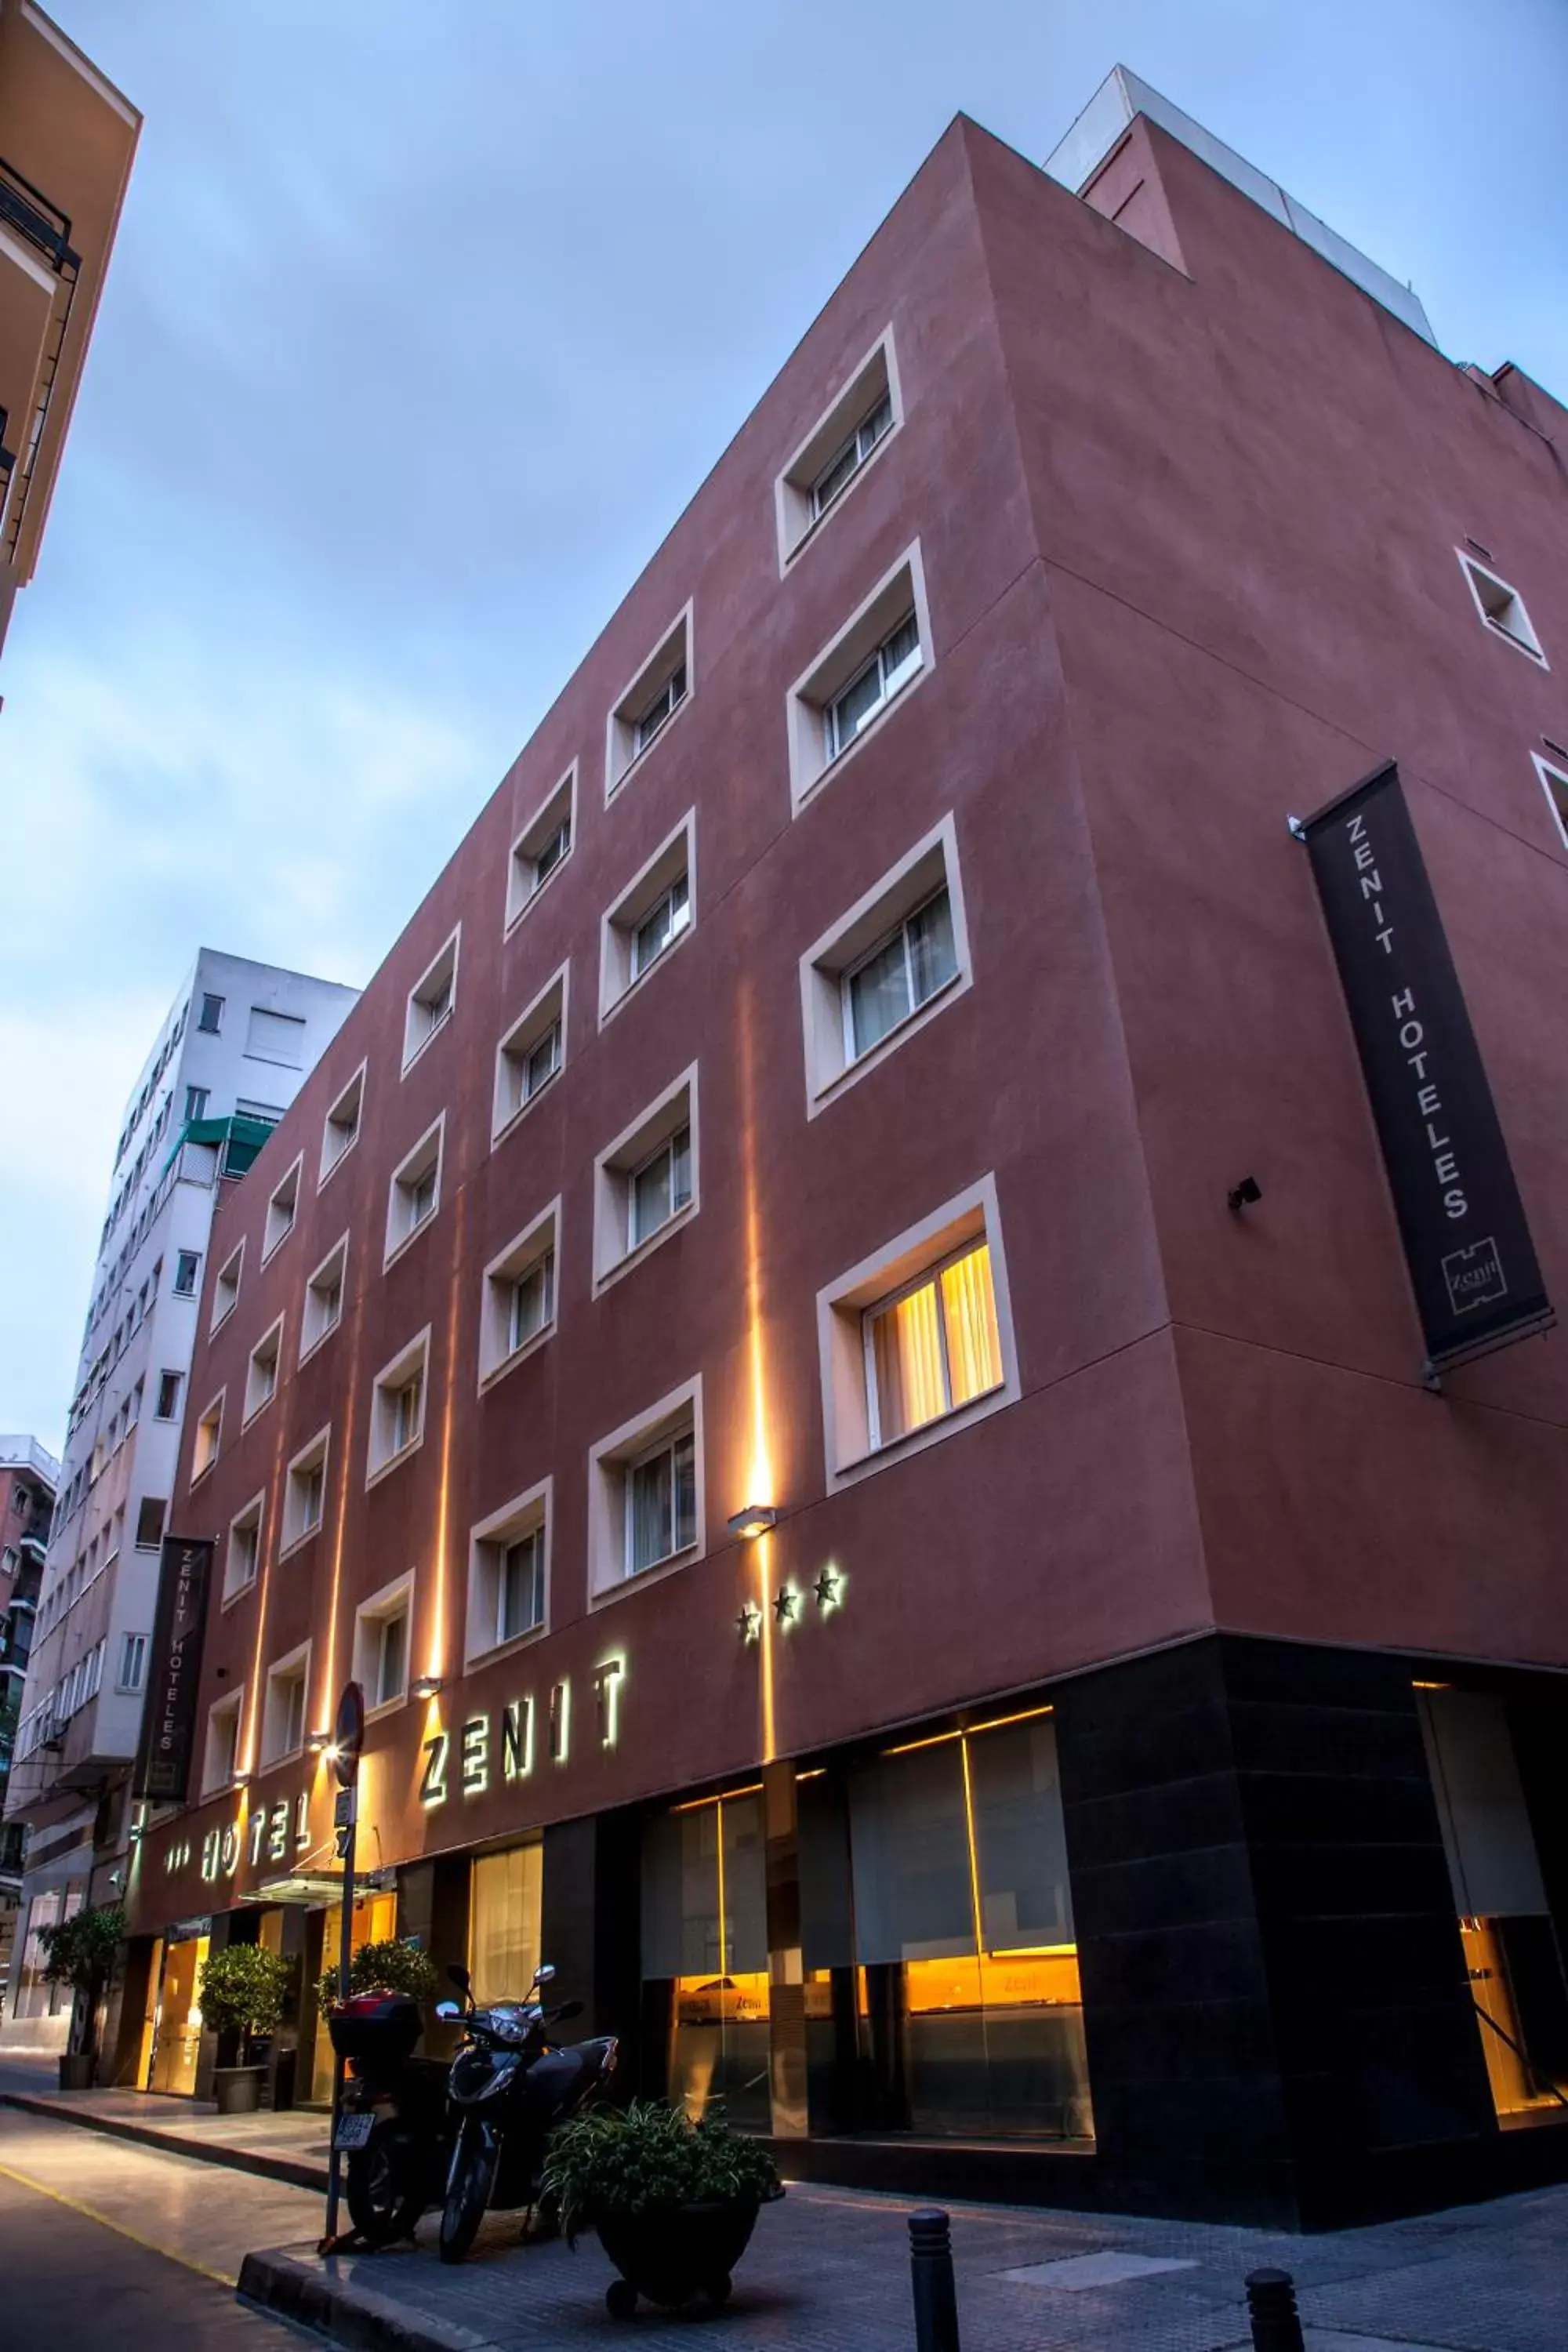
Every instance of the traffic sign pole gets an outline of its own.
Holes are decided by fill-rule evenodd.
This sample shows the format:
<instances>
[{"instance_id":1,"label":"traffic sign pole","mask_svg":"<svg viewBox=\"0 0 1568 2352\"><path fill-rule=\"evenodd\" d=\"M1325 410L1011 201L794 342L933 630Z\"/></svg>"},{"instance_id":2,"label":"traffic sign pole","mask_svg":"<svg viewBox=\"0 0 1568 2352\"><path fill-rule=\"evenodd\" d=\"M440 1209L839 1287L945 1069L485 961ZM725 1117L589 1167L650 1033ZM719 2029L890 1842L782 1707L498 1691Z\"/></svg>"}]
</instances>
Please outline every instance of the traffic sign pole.
<instances>
[{"instance_id":1,"label":"traffic sign pole","mask_svg":"<svg viewBox=\"0 0 1568 2352\"><path fill-rule=\"evenodd\" d=\"M344 1688L339 1707L332 1748L333 1765L340 1787L333 1807L337 1853L343 1864L337 1993L340 2005L350 1997L358 1795L358 1774L363 1738L363 1701L359 1684L351 1681ZM331 2140L325 2233L319 2251L326 2254L336 2250L342 2182L342 2155L338 2143L346 2063L341 2053L334 2052Z\"/></svg>"}]
</instances>

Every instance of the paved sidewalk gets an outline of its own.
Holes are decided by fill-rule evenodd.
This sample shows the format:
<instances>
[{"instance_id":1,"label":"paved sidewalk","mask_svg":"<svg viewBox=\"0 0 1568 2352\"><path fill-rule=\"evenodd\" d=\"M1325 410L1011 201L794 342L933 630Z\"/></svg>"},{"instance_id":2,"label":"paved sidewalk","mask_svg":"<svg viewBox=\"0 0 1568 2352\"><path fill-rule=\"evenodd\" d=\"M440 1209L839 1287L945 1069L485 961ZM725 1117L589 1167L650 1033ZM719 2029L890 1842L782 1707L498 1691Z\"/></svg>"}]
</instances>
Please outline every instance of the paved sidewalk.
<instances>
[{"instance_id":1,"label":"paved sidewalk","mask_svg":"<svg viewBox=\"0 0 1568 2352\"><path fill-rule=\"evenodd\" d=\"M0 2104L173 2153L183 2154L300 2187L325 2190L329 2148L328 2119L323 2113L300 2109L243 2116L219 2116L211 2106L174 2096L123 2090L59 2091L55 2056L0 2052Z\"/></svg>"},{"instance_id":2,"label":"paved sidewalk","mask_svg":"<svg viewBox=\"0 0 1568 2352\"><path fill-rule=\"evenodd\" d=\"M1307 2238L1239 2229L961 2204L951 2209L963 2352L1215 2352L1249 2344L1243 2284L1249 2270L1276 2265L1294 2274L1310 2352L1560 2352L1568 2339L1568 2188L1556 2187L1507 2200L1359 2231ZM643 2310L629 2327L609 2317L603 2296L614 2272L595 2241L518 2246L518 2216L487 2220L473 2257L457 2268L438 2263L428 2218L416 2248L323 2261L301 2245L247 2259L240 2291L345 2342L442 2352L543 2352L543 2347L689 2344L689 2321ZM798 2184L760 2217L754 2243L736 2272L733 2301L714 2324L729 2352L913 2352L905 2200Z\"/></svg>"}]
</instances>

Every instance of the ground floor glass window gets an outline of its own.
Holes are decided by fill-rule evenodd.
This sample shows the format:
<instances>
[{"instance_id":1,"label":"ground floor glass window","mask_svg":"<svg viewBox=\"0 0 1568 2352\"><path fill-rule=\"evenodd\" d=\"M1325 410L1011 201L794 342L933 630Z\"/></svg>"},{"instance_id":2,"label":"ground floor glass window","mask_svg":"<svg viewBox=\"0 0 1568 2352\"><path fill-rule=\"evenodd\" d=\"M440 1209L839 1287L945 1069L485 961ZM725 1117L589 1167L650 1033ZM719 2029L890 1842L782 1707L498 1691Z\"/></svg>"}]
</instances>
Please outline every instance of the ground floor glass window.
<instances>
[{"instance_id":1,"label":"ground floor glass window","mask_svg":"<svg viewBox=\"0 0 1568 2352\"><path fill-rule=\"evenodd\" d=\"M757 2131L770 2128L770 2022L763 1803L760 1790L750 1790L677 1809L647 1823L642 1864L642 1965L645 2018L662 2041L668 2095L699 2116L718 2100L731 2124Z\"/></svg>"}]
</instances>

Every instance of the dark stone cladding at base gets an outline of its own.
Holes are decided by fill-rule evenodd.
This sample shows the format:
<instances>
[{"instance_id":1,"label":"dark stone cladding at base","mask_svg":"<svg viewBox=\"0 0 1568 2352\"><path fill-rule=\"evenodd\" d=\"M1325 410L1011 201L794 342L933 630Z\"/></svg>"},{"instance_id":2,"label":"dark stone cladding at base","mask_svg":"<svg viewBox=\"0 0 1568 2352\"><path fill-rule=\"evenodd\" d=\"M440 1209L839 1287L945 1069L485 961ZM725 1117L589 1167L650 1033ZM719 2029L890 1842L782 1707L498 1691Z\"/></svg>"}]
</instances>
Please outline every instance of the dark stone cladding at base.
<instances>
[{"instance_id":1,"label":"dark stone cladding at base","mask_svg":"<svg viewBox=\"0 0 1568 2352\"><path fill-rule=\"evenodd\" d=\"M1407 1661L1219 1634L1081 1677L1054 1695L1097 2135L1098 2193L1116 2207L1318 2229L1474 2197L1568 2170L1565 2133L1500 2134L1492 2112Z\"/></svg>"}]
</instances>

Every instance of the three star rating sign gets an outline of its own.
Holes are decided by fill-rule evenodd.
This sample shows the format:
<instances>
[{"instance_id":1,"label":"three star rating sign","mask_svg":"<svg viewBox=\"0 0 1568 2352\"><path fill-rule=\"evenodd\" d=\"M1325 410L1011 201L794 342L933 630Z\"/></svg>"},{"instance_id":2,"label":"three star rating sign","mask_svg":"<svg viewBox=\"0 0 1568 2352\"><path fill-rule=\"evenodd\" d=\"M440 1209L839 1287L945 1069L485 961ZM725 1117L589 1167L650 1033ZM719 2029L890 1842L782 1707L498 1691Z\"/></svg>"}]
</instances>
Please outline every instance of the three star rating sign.
<instances>
[{"instance_id":1,"label":"three star rating sign","mask_svg":"<svg viewBox=\"0 0 1568 2352\"><path fill-rule=\"evenodd\" d=\"M805 1592L788 1582L780 1585L770 1604L777 1625L784 1631L801 1618L808 1598L814 1598L819 1616L826 1616L843 1604L845 1578L835 1567L826 1565ZM763 1625L763 1610L756 1602L745 1601L734 1622L742 1643L759 1642Z\"/></svg>"}]
</instances>

